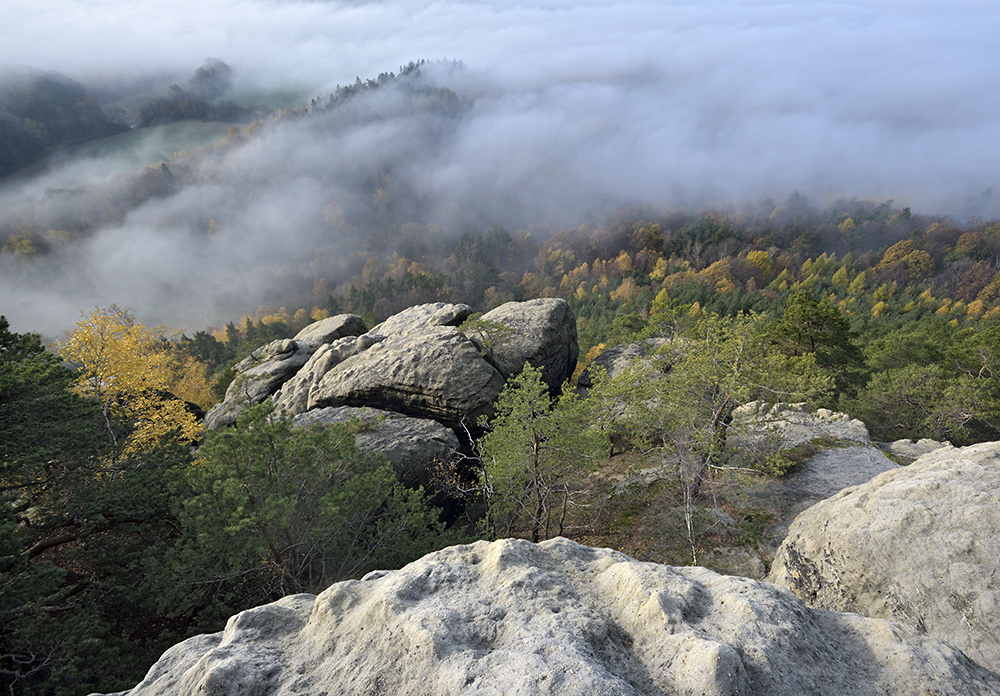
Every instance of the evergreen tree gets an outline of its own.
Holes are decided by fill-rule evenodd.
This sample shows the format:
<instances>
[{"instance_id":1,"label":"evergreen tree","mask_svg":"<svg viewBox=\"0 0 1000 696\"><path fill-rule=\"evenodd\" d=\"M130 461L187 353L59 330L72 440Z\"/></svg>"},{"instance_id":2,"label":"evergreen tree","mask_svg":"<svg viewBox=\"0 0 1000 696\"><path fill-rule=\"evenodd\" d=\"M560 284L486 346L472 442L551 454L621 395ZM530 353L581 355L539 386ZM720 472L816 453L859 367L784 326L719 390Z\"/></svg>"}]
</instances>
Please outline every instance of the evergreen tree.
<instances>
[{"instance_id":1,"label":"evergreen tree","mask_svg":"<svg viewBox=\"0 0 1000 696\"><path fill-rule=\"evenodd\" d=\"M538 369L526 364L522 372L509 380L496 405L496 414L488 432L477 442L481 461L480 485L486 505L486 514L482 522L483 531L491 538L510 536L523 530L534 542L562 532L567 508L572 503L573 493L569 485L570 473L586 468L605 447L601 432L590 427L588 409L590 404L567 393L554 400Z\"/></svg>"}]
</instances>

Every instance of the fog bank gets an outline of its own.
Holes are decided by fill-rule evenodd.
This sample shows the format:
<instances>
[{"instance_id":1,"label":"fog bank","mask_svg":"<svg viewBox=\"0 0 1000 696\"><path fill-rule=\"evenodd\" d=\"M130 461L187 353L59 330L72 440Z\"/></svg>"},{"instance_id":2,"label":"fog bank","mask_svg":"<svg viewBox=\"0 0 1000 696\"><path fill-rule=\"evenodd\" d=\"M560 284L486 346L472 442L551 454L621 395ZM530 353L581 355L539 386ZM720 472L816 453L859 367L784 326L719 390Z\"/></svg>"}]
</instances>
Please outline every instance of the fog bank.
<instances>
[{"instance_id":1,"label":"fog bank","mask_svg":"<svg viewBox=\"0 0 1000 696\"><path fill-rule=\"evenodd\" d=\"M336 130L309 118L282 127L213 165L255 190L249 209L211 185L187 188L133 210L123 222L101 230L75 251L76 265L24 272L6 259L0 273L1 308L17 330L57 331L73 323L80 310L112 302L132 306L143 320L164 319L196 329L280 289L283 268L350 254L366 233L330 223L330 208L370 194L371 181L388 171L406 184L423 221L451 228L493 222L514 226L541 219L571 222L604 205L643 201L664 207L784 197L796 189L821 202L844 194L895 201L916 210L997 216L996 203L963 212L964 201L995 185L1000 131L995 40L1000 28L1000 10L988 2L881 1L786 3L761 0L688 2L328 2L213 0L128 3L112 0L8 0L0 33L0 62L57 70L81 81L158 72L187 75L208 56L220 56L236 70L237 89L249 92L287 86L315 96L421 58L459 59L464 69L430 71L430 78L464 99L460 116L439 121L398 116L384 100L367 106L380 120ZM49 182L0 185L4 208L32 202L42 207ZM75 182L99 181L115 168L106 163L72 170ZM208 218L222 225L217 235L200 234Z\"/></svg>"}]
</instances>

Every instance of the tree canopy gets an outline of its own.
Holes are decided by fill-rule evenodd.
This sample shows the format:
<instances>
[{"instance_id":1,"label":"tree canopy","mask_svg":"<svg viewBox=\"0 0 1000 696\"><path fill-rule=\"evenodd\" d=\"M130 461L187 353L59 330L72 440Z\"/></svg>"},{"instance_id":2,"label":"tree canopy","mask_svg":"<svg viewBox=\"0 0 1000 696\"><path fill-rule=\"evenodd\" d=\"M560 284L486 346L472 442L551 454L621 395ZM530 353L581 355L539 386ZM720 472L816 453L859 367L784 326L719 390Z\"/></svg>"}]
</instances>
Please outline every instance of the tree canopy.
<instances>
[{"instance_id":1,"label":"tree canopy","mask_svg":"<svg viewBox=\"0 0 1000 696\"><path fill-rule=\"evenodd\" d=\"M197 440L200 435L200 424L185 402L169 393L171 374L171 356L168 348L161 343L163 332L145 328L128 310L114 306L107 308L98 308L83 317L67 341L59 346L59 355L77 369L73 387L76 392L93 400L99 405L112 446L111 466L115 467L156 446L163 437L175 431L188 440Z\"/></svg>"}]
</instances>

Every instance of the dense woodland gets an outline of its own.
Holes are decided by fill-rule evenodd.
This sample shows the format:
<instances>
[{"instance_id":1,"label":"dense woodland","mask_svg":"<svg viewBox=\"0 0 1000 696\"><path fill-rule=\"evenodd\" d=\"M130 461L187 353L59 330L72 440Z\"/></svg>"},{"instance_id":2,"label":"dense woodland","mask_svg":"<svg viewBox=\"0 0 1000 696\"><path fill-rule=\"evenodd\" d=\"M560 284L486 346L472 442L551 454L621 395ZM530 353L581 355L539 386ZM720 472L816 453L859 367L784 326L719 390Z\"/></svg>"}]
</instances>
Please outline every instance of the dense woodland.
<instances>
[{"instance_id":1,"label":"dense woodland","mask_svg":"<svg viewBox=\"0 0 1000 696\"><path fill-rule=\"evenodd\" d=\"M95 99L79 84L64 76L54 73L8 78L0 84L0 177L13 173L39 160L42 156L60 148L68 147L124 131L127 127L113 122L107 117Z\"/></svg>"},{"instance_id":2,"label":"dense woodland","mask_svg":"<svg viewBox=\"0 0 1000 696\"><path fill-rule=\"evenodd\" d=\"M799 194L749 205L667 210L625 205L562 227L536 220L512 230L486 220L446 229L424 214L418 188L386 168L351 184L357 195L330 202L324 223L332 240L352 242L350 255L319 248L311 262L280 269L288 290L279 303L187 335L154 326L118 306L88 312L68 339L47 348L38 335L12 333L0 319L0 683L9 693L74 694L129 688L168 645L193 633L219 630L229 614L291 592L312 591L378 567L396 567L435 548L471 538L515 535L536 539L560 533L664 562L695 563L714 533L698 527L698 510L720 492L730 470L757 477L786 475L808 452L769 452L737 459L725 440L733 408L756 398L803 401L840 410L866 422L875 440L928 437L964 445L1000 437L1000 222L917 214L892 203L847 198L819 207ZM350 425L318 432L294 430L265 404L248 410L235 429L203 435L196 414L223 398L235 362L263 343L293 335L311 321L350 311L373 323L411 305L434 301L463 302L482 312L508 301L563 296L577 315L582 369L607 347L653 337L673 346L617 380L598 380L588 398L550 394L532 369L510 383L484 436L469 447L462 471L443 471L436 491L403 489L384 460L358 452ZM2 222L3 253L28 265L71 253L74 242L146 201L215 175L219 157L293 120L312 119L322 129L367 116L351 106L362 96L403 85L407 99L393 102L394 110L423 113L438 130L468 107L461 96L437 84L421 82L419 64L338 90L328 98L233 131L219 144L97 189L74 192L74 206L33 206ZM635 546L626 527L648 524L627 495L596 505L603 492L591 473L654 465L675 468L675 475L657 490L656 504L676 512L675 545ZM744 526L737 542L752 546L762 520L752 511L728 510ZM458 500L463 513L442 517L434 501ZM238 180L221 180L235 198L252 195ZM205 235L225 220L199 220Z\"/></svg>"},{"instance_id":3,"label":"dense woodland","mask_svg":"<svg viewBox=\"0 0 1000 696\"><path fill-rule=\"evenodd\" d=\"M232 82L232 69L222 61L209 58L184 85L171 82L164 95L155 97L133 109L116 106L102 107L97 98L81 84L61 74L26 72L0 78L0 178L13 174L52 155L108 136L125 132L132 128L190 119L244 123L269 116L274 110L265 105L244 106L223 98ZM112 90L109 96L117 96Z\"/></svg>"}]
</instances>

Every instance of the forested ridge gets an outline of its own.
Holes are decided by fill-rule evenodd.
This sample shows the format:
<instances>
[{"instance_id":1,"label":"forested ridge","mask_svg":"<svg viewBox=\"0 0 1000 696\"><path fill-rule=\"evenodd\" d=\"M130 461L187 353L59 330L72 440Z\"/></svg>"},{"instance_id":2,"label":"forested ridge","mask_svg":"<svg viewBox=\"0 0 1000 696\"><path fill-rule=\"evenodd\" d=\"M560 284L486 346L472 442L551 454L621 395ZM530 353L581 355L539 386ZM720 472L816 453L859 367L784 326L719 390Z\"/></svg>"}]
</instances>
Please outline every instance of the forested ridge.
<instances>
[{"instance_id":1,"label":"forested ridge","mask_svg":"<svg viewBox=\"0 0 1000 696\"><path fill-rule=\"evenodd\" d=\"M519 227L469 217L445 228L413 178L400 177L388 158L367 170L346 172L322 212L322 239L303 260L264 272L283 281L275 302L224 324L183 333L155 326L123 307L84 308L79 325L56 346L0 322L0 685L14 693L74 694L129 688L165 648L188 634L219 630L227 616L248 606L411 560L434 548L473 537L514 535L537 539L559 533L623 548L651 561L693 563L716 532L699 527L695 510L720 491L733 456L724 434L736 405L769 395L837 409L864 421L876 440L928 437L963 444L998 439L1000 413L1000 221L917 214L892 202L845 198L819 206L800 194L748 204L674 209L621 205L588 214L571 226L531 218ZM352 440L359 423L317 432L293 429L266 404L249 410L232 430L200 434L196 414L224 397L235 363L266 342L291 336L311 322L345 312L359 314L371 325L411 305L437 301L468 303L477 312L536 297L564 297L576 314L581 356L577 374L607 347L653 338L673 346L642 371L596 384L589 400L549 393L531 369L512 382L498 404L492 430L468 447L465 471L443 472L437 495L460 499L464 513L443 520L429 492L399 486L385 460L360 453ZM217 145L90 189L62 192L3 220L3 254L31 270L53 260L72 264L75 248L103 225L122 222L138 205L210 181L239 205L253 197L253 171L234 173L219 164L240 148L281 134L291 120L331 131L373 117L372 94L391 94L379 117L419 115L432 142L447 141L450 123L470 107L465 97L422 75L419 63L237 128ZM640 502L681 510L677 546L633 547L628 528L643 524L639 500L595 505L606 492L591 474L652 464L677 468L674 477ZM754 476L785 476L808 452L766 452L738 467ZM761 513L732 507L742 543L753 545ZM222 215L188 221L206 239L228 223ZM537 477L525 481L518 468L530 449ZM614 415L616 403L631 403L630 416Z\"/></svg>"},{"instance_id":2,"label":"forested ridge","mask_svg":"<svg viewBox=\"0 0 1000 696\"><path fill-rule=\"evenodd\" d=\"M133 108L103 105L91 90L65 75L25 70L0 76L0 180L56 153L138 127L142 128L175 121L194 120L248 123L259 117L268 117L275 110L265 104L245 106L223 98L232 83L232 68L220 60L208 59L185 84L171 83L166 89L166 94L154 97ZM113 88L108 96L118 96Z\"/></svg>"},{"instance_id":3,"label":"forested ridge","mask_svg":"<svg viewBox=\"0 0 1000 696\"><path fill-rule=\"evenodd\" d=\"M60 74L52 73L8 78L0 81L0 177L8 175L34 162L57 148L76 145L123 131L127 128L108 119L95 99L78 83Z\"/></svg>"}]
</instances>

